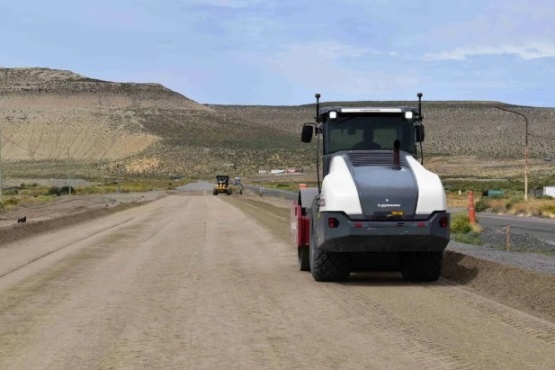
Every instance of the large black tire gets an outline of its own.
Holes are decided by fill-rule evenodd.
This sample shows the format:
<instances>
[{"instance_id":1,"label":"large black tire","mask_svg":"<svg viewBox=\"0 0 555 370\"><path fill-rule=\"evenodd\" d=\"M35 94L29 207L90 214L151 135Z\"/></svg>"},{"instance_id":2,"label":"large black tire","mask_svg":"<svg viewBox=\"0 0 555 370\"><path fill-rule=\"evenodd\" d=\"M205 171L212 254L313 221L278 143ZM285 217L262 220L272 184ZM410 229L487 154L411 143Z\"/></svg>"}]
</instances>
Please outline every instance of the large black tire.
<instances>
[{"instance_id":1,"label":"large black tire","mask_svg":"<svg viewBox=\"0 0 555 370\"><path fill-rule=\"evenodd\" d=\"M217 196L218 194L218 193L217 189L213 189L213 195Z\"/></svg>"},{"instance_id":2,"label":"large black tire","mask_svg":"<svg viewBox=\"0 0 555 370\"><path fill-rule=\"evenodd\" d=\"M298 262L299 270L302 271L310 271L310 259L309 261L310 252L309 247L304 246L306 247L302 247L298 248Z\"/></svg>"},{"instance_id":3,"label":"large black tire","mask_svg":"<svg viewBox=\"0 0 555 370\"><path fill-rule=\"evenodd\" d=\"M232 193L232 192L231 188L227 188L229 189L226 189L226 193L227 195L231 195Z\"/></svg>"},{"instance_id":4,"label":"large black tire","mask_svg":"<svg viewBox=\"0 0 555 370\"><path fill-rule=\"evenodd\" d=\"M347 280L350 274L350 263L349 256L344 253L338 253L326 252L316 247L313 236L312 229L311 227L310 244L310 270L314 279L320 282L338 282Z\"/></svg>"},{"instance_id":5,"label":"large black tire","mask_svg":"<svg viewBox=\"0 0 555 370\"><path fill-rule=\"evenodd\" d=\"M401 272L404 279L409 281L418 282L429 282L438 280L441 274L441 270L443 258L443 252L410 252L403 254L401 263L402 265Z\"/></svg>"}]
</instances>

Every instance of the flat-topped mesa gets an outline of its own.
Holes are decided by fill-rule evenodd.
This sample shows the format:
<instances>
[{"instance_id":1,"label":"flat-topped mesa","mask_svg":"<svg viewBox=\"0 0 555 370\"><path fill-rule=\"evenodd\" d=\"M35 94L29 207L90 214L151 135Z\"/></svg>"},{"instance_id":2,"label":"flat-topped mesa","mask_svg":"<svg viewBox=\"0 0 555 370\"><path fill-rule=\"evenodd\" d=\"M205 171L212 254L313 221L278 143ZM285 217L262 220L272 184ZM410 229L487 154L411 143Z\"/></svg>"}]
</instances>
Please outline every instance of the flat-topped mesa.
<instances>
[{"instance_id":1,"label":"flat-topped mesa","mask_svg":"<svg viewBox=\"0 0 555 370\"><path fill-rule=\"evenodd\" d=\"M99 105L106 106L115 106L119 107L129 105L136 107L157 105L161 108L167 107L200 110L213 110L157 83L138 83L114 82L86 77L70 71L44 68L0 68L0 93L5 97L24 95L26 99L35 99L47 96L50 102L54 98L66 99L70 97L92 97L92 102L80 101L79 106L86 106L95 107ZM36 106L43 106L39 101Z\"/></svg>"}]
</instances>

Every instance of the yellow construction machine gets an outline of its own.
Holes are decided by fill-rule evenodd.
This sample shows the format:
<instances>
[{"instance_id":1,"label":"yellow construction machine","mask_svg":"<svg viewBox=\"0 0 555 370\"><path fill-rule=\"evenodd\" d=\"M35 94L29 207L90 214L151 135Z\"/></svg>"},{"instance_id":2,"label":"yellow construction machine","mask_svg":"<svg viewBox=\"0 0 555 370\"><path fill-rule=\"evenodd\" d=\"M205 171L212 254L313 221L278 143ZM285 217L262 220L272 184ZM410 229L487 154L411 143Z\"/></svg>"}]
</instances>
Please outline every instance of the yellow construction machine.
<instances>
[{"instance_id":1,"label":"yellow construction machine","mask_svg":"<svg viewBox=\"0 0 555 370\"><path fill-rule=\"evenodd\" d=\"M227 175L217 175L216 178L217 179L217 183L216 187L214 187L213 191L213 195L217 195L220 193L227 193L225 194L230 195L232 194L232 190L230 186L229 185L229 181L230 177Z\"/></svg>"}]
</instances>

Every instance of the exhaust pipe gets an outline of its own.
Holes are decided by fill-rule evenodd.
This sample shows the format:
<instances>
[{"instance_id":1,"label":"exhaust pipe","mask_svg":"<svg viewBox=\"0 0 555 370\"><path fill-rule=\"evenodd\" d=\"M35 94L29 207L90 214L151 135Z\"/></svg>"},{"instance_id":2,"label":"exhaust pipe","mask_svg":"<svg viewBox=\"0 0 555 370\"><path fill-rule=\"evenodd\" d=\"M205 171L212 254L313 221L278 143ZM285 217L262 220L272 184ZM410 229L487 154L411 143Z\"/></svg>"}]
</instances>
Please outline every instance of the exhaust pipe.
<instances>
[{"instance_id":1,"label":"exhaust pipe","mask_svg":"<svg viewBox=\"0 0 555 370\"><path fill-rule=\"evenodd\" d=\"M393 157L393 164L392 169L396 170L400 170L401 169L400 162L400 142L397 138L394 142Z\"/></svg>"},{"instance_id":2,"label":"exhaust pipe","mask_svg":"<svg viewBox=\"0 0 555 370\"><path fill-rule=\"evenodd\" d=\"M319 123L321 122L319 113L320 105L319 98L320 100L321 94L317 93L315 94L316 102L316 115L315 120L318 124Z\"/></svg>"}]
</instances>

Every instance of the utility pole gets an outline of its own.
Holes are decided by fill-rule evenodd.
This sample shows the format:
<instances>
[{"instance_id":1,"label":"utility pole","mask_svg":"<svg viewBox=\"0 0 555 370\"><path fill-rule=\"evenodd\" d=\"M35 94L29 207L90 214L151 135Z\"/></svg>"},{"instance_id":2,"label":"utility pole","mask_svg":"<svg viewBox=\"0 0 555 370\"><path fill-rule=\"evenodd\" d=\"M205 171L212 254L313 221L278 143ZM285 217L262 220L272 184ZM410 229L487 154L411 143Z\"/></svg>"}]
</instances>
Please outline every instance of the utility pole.
<instances>
[{"instance_id":1,"label":"utility pole","mask_svg":"<svg viewBox=\"0 0 555 370\"><path fill-rule=\"evenodd\" d=\"M104 170L104 165L101 164L101 173L102 193L103 194L105 193L105 189L104 186L105 188L104 172L105 168Z\"/></svg>"},{"instance_id":2,"label":"utility pole","mask_svg":"<svg viewBox=\"0 0 555 370\"><path fill-rule=\"evenodd\" d=\"M117 164L117 193L120 193L120 166L121 165Z\"/></svg>"},{"instance_id":3,"label":"utility pole","mask_svg":"<svg viewBox=\"0 0 555 370\"><path fill-rule=\"evenodd\" d=\"M515 114L520 116L524 118L525 120L525 166L524 175L525 181L524 200L528 202L528 138L529 134L528 130L529 124L527 117L523 114L512 110L497 106L495 108Z\"/></svg>"},{"instance_id":4,"label":"utility pole","mask_svg":"<svg viewBox=\"0 0 555 370\"><path fill-rule=\"evenodd\" d=\"M1 201L3 196L2 191L2 184L1 167L1 151L2 147L1 136L1 128L0 131L0 201Z\"/></svg>"},{"instance_id":5,"label":"utility pole","mask_svg":"<svg viewBox=\"0 0 555 370\"><path fill-rule=\"evenodd\" d=\"M69 160L70 160L69 150L69 146L67 149L68 165L68 194L71 195L71 183L70 170L69 166L70 166Z\"/></svg>"}]
</instances>

